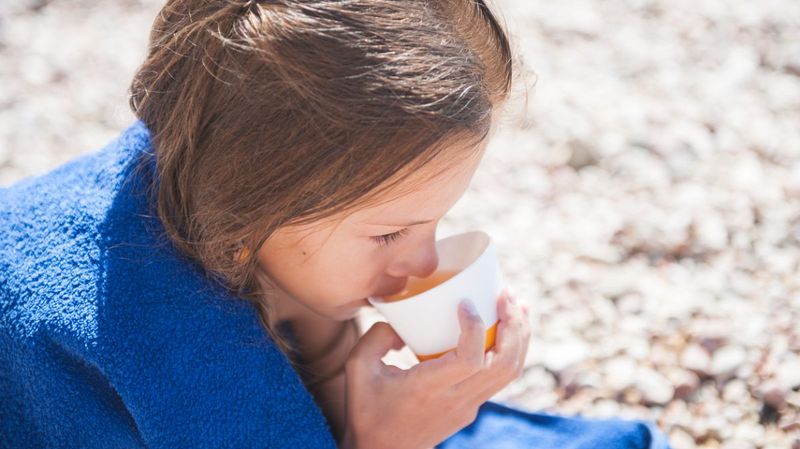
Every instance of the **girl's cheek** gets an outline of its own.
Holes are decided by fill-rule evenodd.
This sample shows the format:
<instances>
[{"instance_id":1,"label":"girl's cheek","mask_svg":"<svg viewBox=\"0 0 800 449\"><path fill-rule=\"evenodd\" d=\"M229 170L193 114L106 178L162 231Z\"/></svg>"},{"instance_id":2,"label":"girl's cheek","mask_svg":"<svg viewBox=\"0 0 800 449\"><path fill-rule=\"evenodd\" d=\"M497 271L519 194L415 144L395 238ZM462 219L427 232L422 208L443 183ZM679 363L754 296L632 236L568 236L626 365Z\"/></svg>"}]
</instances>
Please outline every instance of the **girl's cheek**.
<instances>
[{"instance_id":1,"label":"girl's cheek","mask_svg":"<svg viewBox=\"0 0 800 449\"><path fill-rule=\"evenodd\" d=\"M370 294L372 294L376 288L381 288L386 282L389 275L387 272L388 260L384 257L379 257L373 256L367 258L363 264L361 273L356 275L361 277L363 281L362 285L364 285L370 290Z\"/></svg>"}]
</instances>

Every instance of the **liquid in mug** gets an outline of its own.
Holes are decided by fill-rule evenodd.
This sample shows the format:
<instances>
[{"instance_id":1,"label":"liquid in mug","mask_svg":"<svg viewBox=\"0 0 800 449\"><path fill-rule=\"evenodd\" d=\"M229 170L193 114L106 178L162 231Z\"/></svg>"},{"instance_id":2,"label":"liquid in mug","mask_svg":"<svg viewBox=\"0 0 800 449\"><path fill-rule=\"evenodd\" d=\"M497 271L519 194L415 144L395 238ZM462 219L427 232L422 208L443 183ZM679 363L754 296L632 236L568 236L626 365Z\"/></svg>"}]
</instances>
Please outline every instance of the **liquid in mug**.
<instances>
[{"instance_id":1,"label":"liquid in mug","mask_svg":"<svg viewBox=\"0 0 800 449\"><path fill-rule=\"evenodd\" d=\"M404 291L382 298L383 302L393 302L402 300L417 295L430 289L448 280L458 274L458 271L438 271L425 278L417 278L412 281L410 280ZM492 348L495 341L497 322L486 330L485 352ZM439 353L424 355L420 354L416 354L417 358L421 361L433 359L440 357L450 350Z\"/></svg>"},{"instance_id":2,"label":"liquid in mug","mask_svg":"<svg viewBox=\"0 0 800 449\"><path fill-rule=\"evenodd\" d=\"M430 289L448 280L458 274L458 271L454 271L438 271L425 278L411 278L405 288L401 292L382 298L384 302L393 302L405 299L417 295Z\"/></svg>"}]
</instances>

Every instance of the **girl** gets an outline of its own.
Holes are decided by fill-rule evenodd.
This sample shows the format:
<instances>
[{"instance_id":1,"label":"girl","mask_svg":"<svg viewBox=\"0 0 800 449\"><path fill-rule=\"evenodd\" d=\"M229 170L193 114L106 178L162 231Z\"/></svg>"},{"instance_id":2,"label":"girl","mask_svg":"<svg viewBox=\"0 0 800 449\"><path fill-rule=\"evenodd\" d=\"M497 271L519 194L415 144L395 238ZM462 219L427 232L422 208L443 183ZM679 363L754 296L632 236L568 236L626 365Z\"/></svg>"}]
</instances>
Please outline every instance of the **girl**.
<instances>
[{"instance_id":1,"label":"girl","mask_svg":"<svg viewBox=\"0 0 800 449\"><path fill-rule=\"evenodd\" d=\"M383 364L381 357L404 344L390 326L379 322L362 335L353 319L368 297L400 291L409 276L426 277L438 267L434 239L437 222L463 194L482 157L496 117L511 88L513 60L506 34L483 0L355 0L323 1L169 0L154 21L148 55L131 83L131 107L139 120L103 150L2 192L1 372L3 447L204 447L379 448L580 446L655 445L658 434L640 423L556 418L522 412L486 401L521 374L530 334L526 308L504 293L498 300L499 326L495 348L483 354L483 325L466 302L459 312L462 333L456 351L405 370Z\"/></svg>"}]
</instances>

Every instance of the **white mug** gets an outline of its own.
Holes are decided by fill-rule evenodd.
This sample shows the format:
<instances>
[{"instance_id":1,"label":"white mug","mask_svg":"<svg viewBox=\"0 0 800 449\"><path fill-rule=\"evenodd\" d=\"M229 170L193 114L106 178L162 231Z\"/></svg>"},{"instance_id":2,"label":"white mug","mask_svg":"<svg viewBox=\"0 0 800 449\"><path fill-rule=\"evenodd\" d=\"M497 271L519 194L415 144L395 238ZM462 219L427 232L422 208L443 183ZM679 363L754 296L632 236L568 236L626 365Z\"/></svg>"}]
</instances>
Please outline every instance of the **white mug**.
<instances>
[{"instance_id":1,"label":"white mug","mask_svg":"<svg viewBox=\"0 0 800 449\"><path fill-rule=\"evenodd\" d=\"M398 334L420 360L426 360L440 356L456 347L461 332L458 320L458 306L461 301L467 299L473 303L484 324L487 337L486 350L493 346L497 322L497 299L505 286L494 246L489 236L480 230L448 237L436 242L439 264L435 273L425 279L429 280L448 272L456 272L453 276L441 283L413 296L405 297L409 290L413 291L416 285L426 280L413 277L409 278L406 289L402 292L385 298L369 296L368 301L383 315Z\"/></svg>"}]
</instances>

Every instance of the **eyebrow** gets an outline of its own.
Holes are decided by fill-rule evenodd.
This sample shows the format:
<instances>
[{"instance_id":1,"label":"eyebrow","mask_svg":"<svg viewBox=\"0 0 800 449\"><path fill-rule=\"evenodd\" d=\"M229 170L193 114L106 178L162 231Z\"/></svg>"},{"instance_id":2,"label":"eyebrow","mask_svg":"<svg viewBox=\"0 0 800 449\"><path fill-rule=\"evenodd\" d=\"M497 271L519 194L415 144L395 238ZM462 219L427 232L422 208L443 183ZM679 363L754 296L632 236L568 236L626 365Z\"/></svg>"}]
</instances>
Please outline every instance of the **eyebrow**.
<instances>
[{"instance_id":1,"label":"eyebrow","mask_svg":"<svg viewBox=\"0 0 800 449\"><path fill-rule=\"evenodd\" d=\"M399 224L394 224L372 223L364 223L367 224L380 226L393 227L407 227L431 222L432 220L420 220L418 221L414 221L409 223Z\"/></svg>"}]
</instances>

